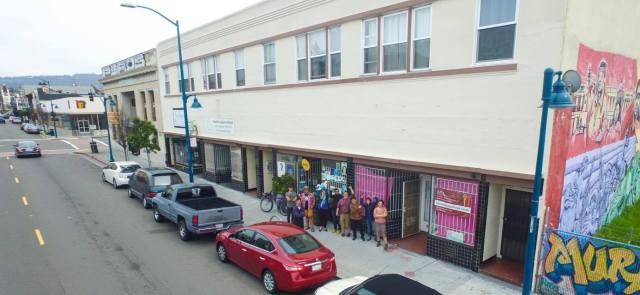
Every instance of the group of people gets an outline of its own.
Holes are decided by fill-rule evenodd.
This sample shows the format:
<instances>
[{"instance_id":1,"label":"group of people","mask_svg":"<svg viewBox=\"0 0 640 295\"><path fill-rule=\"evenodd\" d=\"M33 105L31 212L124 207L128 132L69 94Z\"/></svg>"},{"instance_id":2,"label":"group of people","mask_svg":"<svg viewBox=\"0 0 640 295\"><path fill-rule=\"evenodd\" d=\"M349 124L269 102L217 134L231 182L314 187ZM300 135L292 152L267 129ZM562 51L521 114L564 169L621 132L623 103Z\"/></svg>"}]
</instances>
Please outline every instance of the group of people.
<instances>
[{"instance_id":1,"label":"group of people","mask_svg":"<svg viewBox=\"0 0 640 295\"><path fill-rule=\"evenodd\" d=\"M309 191L309 187L305 186L302 193L298 194L294 191L293 187L289 187L285 195L287 206L287 222L294 224L306 230L315 231L314 212L318 213L319 231L328 231L327 225L329 221L333 224L332 232L339 234L343 237L351 237L355 242L358 232L362 241L375 239L378 248L384 244L384 250L388 249L386 230L386 221L388 212L383 201L369 196L362 202L356 198L352 187L342 193L336 187L331 194L322 189L317 191L317 195ZM369 237L365 240L365 232Z\"/></svg>"}]
</instances>

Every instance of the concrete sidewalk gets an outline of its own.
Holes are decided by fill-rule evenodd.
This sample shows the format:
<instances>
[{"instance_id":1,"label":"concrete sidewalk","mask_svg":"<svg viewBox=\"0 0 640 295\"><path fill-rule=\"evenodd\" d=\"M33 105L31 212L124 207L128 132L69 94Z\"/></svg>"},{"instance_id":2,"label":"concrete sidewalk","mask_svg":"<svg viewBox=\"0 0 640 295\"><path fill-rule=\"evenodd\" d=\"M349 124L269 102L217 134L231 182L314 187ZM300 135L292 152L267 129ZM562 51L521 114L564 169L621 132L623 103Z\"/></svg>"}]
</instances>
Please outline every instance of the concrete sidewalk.
<instances>
[{"instance_id":1,"label":"concrete sidewalk","mask_svg":"<svg viewBox=\"0 0 640 295\"><path fill-rule=\"evenodd\" d=\"M409 277L435 289L444 294L519 294L522 290L517 287L489 277L433 258L413 253L390 245L389 251L383 251L382 247L377 248L373 240L365 242L359 239L355 241L330 232L316 232L311 234L332 250L336 255L339 277L349 277L357 275L372 276L381 273L397 273ZM213 183L196 176L196 182L212 184L221 196L243 206L245 223L251 224L268 220L274 216L280 219L284 217L274 211L267 213L262 212L259 207L259 199L218 184ZM99 154L90 154L89 144L90 138L84 137L66 140L79 147L78 153L83 153L102 163L108 162L108 149L104 141L99 142ZM151 154L152 167L164 167L164 157L159 154ZM119 145L113 144L114 156L117 161L124 161L124 151ZM147 167L147 159L144 153L139 156L134 156L129 153L129 160L139 162L142 166ZM188 179L187 174L178 171L184 179Z\"/></svg>"}]
</instances>

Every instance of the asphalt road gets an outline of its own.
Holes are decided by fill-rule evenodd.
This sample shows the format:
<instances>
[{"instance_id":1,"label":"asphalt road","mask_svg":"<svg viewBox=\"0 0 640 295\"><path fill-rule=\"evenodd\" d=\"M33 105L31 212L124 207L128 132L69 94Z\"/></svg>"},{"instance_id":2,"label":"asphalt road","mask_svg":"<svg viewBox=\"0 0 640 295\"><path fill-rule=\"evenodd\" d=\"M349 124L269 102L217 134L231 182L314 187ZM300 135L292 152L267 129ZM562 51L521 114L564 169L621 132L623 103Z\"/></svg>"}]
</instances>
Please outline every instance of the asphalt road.
<instances>
[{"instance_id":1,"label":"asphalt road","mask_svg":"<svg viewBox=\"0 0 640 295\"><path fill-rule=\"evenodd\" d=\"M144 210L137 199L128 199L125 189L114 190L110 185L100 182L100 165L72 152L73 148L60 140L39 140L41 148L49 153L40 158L16 158L9 155L15 141L22 138L43 139L36 135L27 135L18 130L18 125L0 125L0 235L0 294L241 294L265 294L260 281L232 264L223 264L218 261L213 246L213 236L204 236L189 242L179 241L175 226L169 223L155 224L150 210Z\"/></svg>"}]
</instances>

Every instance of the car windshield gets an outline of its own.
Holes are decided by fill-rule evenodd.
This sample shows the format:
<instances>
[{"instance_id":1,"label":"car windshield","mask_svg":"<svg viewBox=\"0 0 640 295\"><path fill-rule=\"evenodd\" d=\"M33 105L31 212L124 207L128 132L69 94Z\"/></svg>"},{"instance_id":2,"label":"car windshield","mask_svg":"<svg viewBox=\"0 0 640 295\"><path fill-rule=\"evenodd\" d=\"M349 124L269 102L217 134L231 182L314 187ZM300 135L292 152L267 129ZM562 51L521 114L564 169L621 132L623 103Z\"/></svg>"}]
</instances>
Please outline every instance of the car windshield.
<instances>
[{"instance_id":1,"label":"car windshield","mask_svg":"<svg viewBox=\"0 0 640 295\"><path fill-rule=\"evenodd\" d=\"M18 146L22 148L31 148L36 147L36 143L32 141L23 141L18 143Z\"/></svg>"},{"instance_id":2,"label":"car windshield","mask_svg":"<svg viewBox=\"0 0 640 295\"><path fill-rule=\"evenodd\" d=\"M141 166L136 164L132 164L134 165L121 165L122 173L131 173L135 171L140 168L141 168Z\"/></svg>"},{"instance_id":3,"label":"car windshield","mask_svg":"<svg viewBox=\"0 0 640 295\"><path fill-rule=\"evenodd\" d=\"M163 174L159 175L154 175L153 178L153 184L157 186L180 184L182 183L182 180L179 175L175 174Z\"/></svg>"},{"instance_id":4,"label":"car windshield","mask_svg":"<svg viewBox=\"0 0 640 295\"><path fill-rule=\"evenodd\" d=\"M294 235L282 238L278 241L284 250L289 254L297 254L309 252L318 249L321 245L307 233L302 233L300 234Z\"/></svg>"}]
</instances>

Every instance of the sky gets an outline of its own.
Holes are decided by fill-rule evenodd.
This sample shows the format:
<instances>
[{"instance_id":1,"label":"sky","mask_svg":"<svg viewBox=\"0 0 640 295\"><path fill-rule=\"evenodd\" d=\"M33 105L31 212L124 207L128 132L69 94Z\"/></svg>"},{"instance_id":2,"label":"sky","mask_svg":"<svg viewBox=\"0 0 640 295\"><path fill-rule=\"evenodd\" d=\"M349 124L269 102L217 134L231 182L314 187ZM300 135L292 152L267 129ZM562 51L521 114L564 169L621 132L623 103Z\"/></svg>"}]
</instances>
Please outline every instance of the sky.
<instances>
[{"instance_id":1,"label":"sky","mask_svg":"<svg viewBox=\"0 0 640 295\"><path fill-rule=\"evenodd\" d=\"M154 8L171 19L179 19L182 32L220 18L259 2L259 0L142 0L137 2L130 0L4 0L0 9L0 76L56 75L80 73L101 73L101 67L134 55L156 46L158 42L175 36L175 28L165 20L148 10L119 7L121 2L128 2Z\"/></svg>"}]
</instances>

